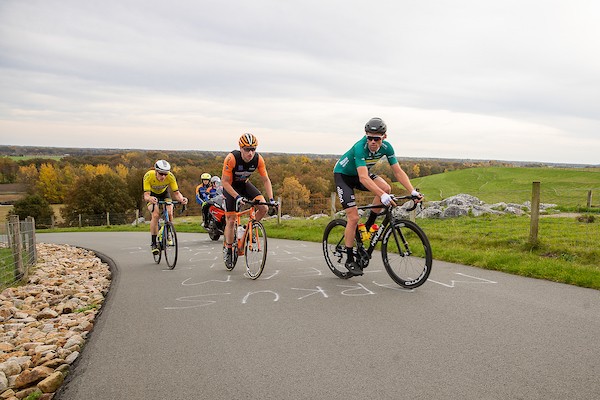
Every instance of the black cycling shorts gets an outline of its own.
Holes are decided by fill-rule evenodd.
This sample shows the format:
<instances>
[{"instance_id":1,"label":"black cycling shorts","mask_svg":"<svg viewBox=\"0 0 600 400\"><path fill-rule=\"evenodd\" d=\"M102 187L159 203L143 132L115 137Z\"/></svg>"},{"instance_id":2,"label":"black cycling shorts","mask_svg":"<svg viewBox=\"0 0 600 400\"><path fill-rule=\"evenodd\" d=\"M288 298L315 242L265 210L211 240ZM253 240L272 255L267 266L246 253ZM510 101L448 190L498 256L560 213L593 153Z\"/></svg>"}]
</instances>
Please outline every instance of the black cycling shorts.
<instances>
[{"instance_id":1,"label":"black cycling shorts","mask_svg":"<svg viewBox=\"0 0 600 400\"><path fill-rule=\"evenodd\" d=\"M237 193L243 197L247 198L248 200L252 200L261 195L261 193L251 182L247 181L245 182L235 182L231 185ZM224 189L225 207L226 212L235 212L236 208L235 207L236 199L232 196Z\"/></svg>"},{"instance_id":2,"label":"black cycling shorts","mask_svg":"<svg viewBox=\"0 0 600 400\"><path fill-rule=\"evenodd\" d=\"M360 181L358 176L353 176L347 175L340 173L334 173L334 179L336 186L336 191L343 209L345 209L356 206L356 201L354 193L354 188L362 191L369 191ZM369 174L370 178L374 180L378 177L376 174Z\"/></svg>"}]
</instances>

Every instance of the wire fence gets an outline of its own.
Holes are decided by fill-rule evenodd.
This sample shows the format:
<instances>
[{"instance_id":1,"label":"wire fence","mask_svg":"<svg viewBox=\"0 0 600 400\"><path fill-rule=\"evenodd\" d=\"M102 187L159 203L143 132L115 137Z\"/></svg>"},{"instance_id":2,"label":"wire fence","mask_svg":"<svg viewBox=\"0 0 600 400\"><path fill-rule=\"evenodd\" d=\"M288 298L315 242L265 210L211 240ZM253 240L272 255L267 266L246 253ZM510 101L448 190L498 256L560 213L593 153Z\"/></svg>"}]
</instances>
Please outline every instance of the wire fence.
<instances>
[{"instance_id":1,"label":"wire fence","mask_svg":"<svg viewBox=\"0 0 600 400\"><path fill-rule=\"evenodd\" d=\"M4 225L3 230L0 230L0 287L3 288L10 286L27 278L30 268L34 266L37 261L35 231L35 222L33 218L29 217L23 221L19 221L18 217L14 216Z\"/></svg>"}]
</instances>

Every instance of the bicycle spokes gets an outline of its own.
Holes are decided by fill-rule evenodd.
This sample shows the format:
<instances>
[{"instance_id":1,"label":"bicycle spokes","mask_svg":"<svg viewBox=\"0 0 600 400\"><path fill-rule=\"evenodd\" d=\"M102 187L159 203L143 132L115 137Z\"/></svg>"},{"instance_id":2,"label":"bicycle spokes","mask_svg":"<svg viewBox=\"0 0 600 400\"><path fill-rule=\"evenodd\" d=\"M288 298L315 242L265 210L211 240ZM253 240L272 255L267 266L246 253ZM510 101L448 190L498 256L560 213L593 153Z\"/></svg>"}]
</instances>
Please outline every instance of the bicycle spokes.
<instances>
[{"instance_id":1,"label":"bicycle spokes","mask_svg":"<svg viewBox=\"0 0 600 400\"><path fill-rule=\"evenodd\" d=\"M409 221L397 221L394 225L390 225L386 230L382 246L382 256L385 268L388 273L393 280L400 285L407 288L414 288L423 284L427 279L431 270L432 262L432 254L429 242L425 234L416 224Z\"/></svg>"},{"instance_id":2,"label":"bicycle spokes","mask_svg":"<svg viewBox=\"0 0 600 400\"><path fill-rule=\"evenodd\" d=\"M252 279L257 279L263 271L267 255L267 238L264 226L259 222L254 221L249 232L246 232L244 247L244 252L246 263L246 268L248 276Z\"/></svg>"}]
</instances>

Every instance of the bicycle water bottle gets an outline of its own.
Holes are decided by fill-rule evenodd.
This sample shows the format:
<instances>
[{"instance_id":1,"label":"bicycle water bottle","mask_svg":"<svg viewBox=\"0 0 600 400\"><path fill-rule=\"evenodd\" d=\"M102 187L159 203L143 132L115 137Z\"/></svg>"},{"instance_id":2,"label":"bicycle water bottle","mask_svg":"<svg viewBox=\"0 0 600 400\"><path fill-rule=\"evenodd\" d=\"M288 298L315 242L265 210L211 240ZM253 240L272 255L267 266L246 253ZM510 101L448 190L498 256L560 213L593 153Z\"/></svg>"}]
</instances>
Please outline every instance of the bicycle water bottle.
<instances>
[{"instance_id":1,"label":"bicycle water bottle","mask_svg":"<svg viewBox=\"0 0 600 400\"><path fill-rule=\"evenodd\" d=\"M157 237L158 235L158 240L159 242L162 241L162 237L164 229L164 225L163 227L162 225L159 231Z\"/></svg>"},{"instance_id":2,"label":"bicycle water bottle","mask_svg":"<svg viewBox=\"0 0 600 400\"><path fill-rule=\"evenodd\" d=\"M360 235L362 242L366 242L369 240L370 236L369 231L368 233L365 226L366 225L362 223L358 225L358 231Z\"/></svg>"},{"instance_id":3,"label":"bicycle water bottle","mask_svg":"<svg viewBox=\"0 0 600 400\"><path fill-rule=\"evenodd\" d=\"M374 224L370 227L369 232L371 237L374 233L378 231L379 227L377 224Z\"/></svg>"},{"instance_id":4,"label":"bicycle water bottle","mask_svg":"<svg viewBox=\"0 0 600 400\"><path fill-rule=\"evenodd\" d=\"M242 244L242 240L244 237L244 232L245 230L243 226L238 226L237 235L238 242L238 246L241 246Z\"/></svg>"}]
</instances>

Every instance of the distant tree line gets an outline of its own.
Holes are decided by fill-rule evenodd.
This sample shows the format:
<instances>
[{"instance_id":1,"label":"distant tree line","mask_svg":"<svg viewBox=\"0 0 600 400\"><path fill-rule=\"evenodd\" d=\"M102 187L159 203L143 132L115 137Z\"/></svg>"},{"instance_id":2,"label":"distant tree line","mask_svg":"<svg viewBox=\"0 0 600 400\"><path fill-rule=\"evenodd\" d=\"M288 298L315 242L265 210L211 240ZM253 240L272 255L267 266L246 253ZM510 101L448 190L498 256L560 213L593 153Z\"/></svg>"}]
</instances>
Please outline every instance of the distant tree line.
<instances>
[{"instance_id":1,"label":"distant tree line","mask_svg":"<svg viewBox=\"0 0 600 400\"><path fill-rule=\"evenodd\" d=\"M151 168L157 159L165 159L170 162L182 193L193 202L195 188L203 172L220 176L226 152L142 151L112 151L99 154L91 152L76 155L72 153L59 159L41 158L14 159L0 156L0 183L25 183L29 195L38 197L28 200L38 208L45 204L64 204L62 215L67 222L74 220L78 214L100 214L108 211L118 213L145 208L142 198L142 177ZM328 198L334 190L333 168L338 156L300 155L263 153L276 196L291 199ZM442 173L446 171L481 166L508 165L492 161L468 162L429 159L423 160L400 160L402 167L411 178ZM393 175L387 162L382 160L371 170L391 183ZM254 176L252 181L260 188L258 177Z\"/></svg>"}]
</instances>

